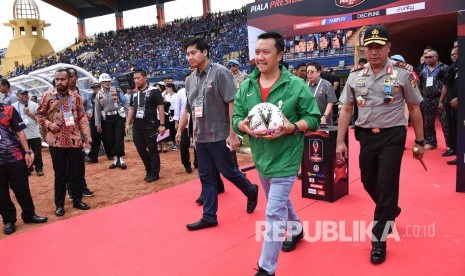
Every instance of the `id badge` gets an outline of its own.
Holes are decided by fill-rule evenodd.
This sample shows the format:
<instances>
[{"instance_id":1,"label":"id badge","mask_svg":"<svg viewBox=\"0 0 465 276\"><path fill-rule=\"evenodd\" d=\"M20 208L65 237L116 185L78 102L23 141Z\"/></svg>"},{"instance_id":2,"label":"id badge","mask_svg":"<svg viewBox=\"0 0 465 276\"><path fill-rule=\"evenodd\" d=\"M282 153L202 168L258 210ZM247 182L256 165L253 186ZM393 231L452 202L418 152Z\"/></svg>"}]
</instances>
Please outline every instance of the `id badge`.
<instances>
[{"instance_id":1,"label":"id badge","mask_svg":"<svg viewBox=\"0 0 465 276\"><path fill-rule=\"evenodd\" d=\"M68 126L73 126L75 125L73 115L71 111L69 112L64 112L65 125Z\"/></svg>"},{"instance_id":2,"label":"id badge","mask_svg":"<svg viewBox=\"0 0 465 276\"><path fill-rule=\"evenodd\" d=\"M29 118L23 118L23 122L27 125L31 124L30 123L28 119Z\"/></svg>"},{"instance_id":3,"label":"id badge","mask_svg":"<svg viewBox=\"0 0 465 276\"><path fill-rule=\"evenodd\" d=\"M136 113L136 118L143 119L145 111L145 108L139 107L138 106Z\"/></svg>"},{"instance_id":4,"label":"id badge","mask_svg":"<svg viewBox=\"0 0 465 276\"><path fill-rule=\"evenodd\" d=\"M433 77L429 77L427 78L426 87L430 87L433 86Z\"/></svg>"},{"instance_id":5,"label":"id badge","mask_svg":"<svg viewBox=\"0 0 465 276\"><path fill-rule=\"evenodd\" d=\"M126 113L124 107L120 107L118 111L118 114L123 118L127 117L126 116Z\"/></svg>"},{"instance_id":6,"label":"id badge","mask_svg":"<svg viewBox=\"0 0 465 276\"><path fill-rule=\"evenodd\" d=\"M202 118L203 116L203 101L201 100L196 100L195 107L194 111L196 119L197 118Z\"/></svg>"}]
</instances>

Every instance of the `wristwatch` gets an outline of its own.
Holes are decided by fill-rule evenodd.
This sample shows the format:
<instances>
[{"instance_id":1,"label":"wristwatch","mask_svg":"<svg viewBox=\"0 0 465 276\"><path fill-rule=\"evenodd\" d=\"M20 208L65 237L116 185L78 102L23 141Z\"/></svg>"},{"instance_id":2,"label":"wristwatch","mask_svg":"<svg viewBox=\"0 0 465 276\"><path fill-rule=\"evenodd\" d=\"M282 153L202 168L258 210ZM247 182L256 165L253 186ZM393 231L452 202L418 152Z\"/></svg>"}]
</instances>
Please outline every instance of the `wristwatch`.
<instances>
[{"instance_id":1,"label":"wristwatch","mask_svg":"<svg viewBox=\"0 0 465 276\"><path fill-rule=\"evenodd\" d=\"M322 117L328 118L328 115L324 114L323 113Z\"/></svg>"},{"instance_id":2,"label":"wristwatch","mask_svg":"<svg viewBox=\"0 0 465 276\"><path fill-rule=\"evenodd\" d=\"M160 126L165 126L165 124L160 124Z\"/></svg>"},{"instance_id":3,"label":"wristwatch","mask_svg":"<svg viewBox=\"0 0 465 276\"><path fill-rule=\"evenodd\" d=\"M32 151L30 150L26 151L25 150L25 154L32 155Z\"/></svg>"},{"instance_id":4,"label":"wristwatch","mask_svg":"<svg viewBox=\"0 0 465 276\"><path fill-rule=\"evenodd\" d=\"M420 146L424 146L425 144L425 140L423 139L421 140L415 140L414 143L420 145Z\"/></svg>"},{"instance_id":5,"label":"wristwatch","mask_svg":"<svg viewBox=\"0 0 465 276\"><path fill-rule=\"evenodd\" d=\"M298 124L293 123L294 127L294 132L293 130L292 135L297 135L300 131L298 126L296 125Z\"/></svg>"}]
</instances>

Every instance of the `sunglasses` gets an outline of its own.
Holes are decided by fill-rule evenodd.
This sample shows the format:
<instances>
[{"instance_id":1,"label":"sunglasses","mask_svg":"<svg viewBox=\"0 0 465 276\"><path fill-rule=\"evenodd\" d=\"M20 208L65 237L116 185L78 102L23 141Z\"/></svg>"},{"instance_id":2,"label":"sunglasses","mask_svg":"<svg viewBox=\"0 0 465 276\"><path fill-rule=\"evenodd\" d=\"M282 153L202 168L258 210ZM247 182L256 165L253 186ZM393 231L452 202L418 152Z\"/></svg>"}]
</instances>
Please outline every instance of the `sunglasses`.
<instances>
[{"instance_id":1,"label":"sunglasses","mask_svg":"<svg viewBox=\"0 0 465 276\"><path fill-rule=\"evenodd\" d=\"M306 74L313 74L317 72L318 71L310 70L306 72L308 73Z\"/></svg>"},{"instance_id":2,"label":"sunglasses","mask_svg":"<svg viewBox=\"0 0 465 276\"><path fill-rule=\"evenodd\" d=\"M235 67L239 65L236 64L229 64L229 67Z\"/></svg>"}]
</instances>

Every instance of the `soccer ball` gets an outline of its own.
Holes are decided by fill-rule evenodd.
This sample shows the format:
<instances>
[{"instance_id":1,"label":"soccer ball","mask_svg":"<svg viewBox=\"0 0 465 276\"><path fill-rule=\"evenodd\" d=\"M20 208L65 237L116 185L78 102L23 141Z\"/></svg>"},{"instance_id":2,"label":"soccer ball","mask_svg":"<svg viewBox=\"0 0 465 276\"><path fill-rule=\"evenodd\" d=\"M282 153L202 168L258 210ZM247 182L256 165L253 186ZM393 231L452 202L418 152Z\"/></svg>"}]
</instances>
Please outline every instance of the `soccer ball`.
<instances>
[{"instance_id":1,"label":"soccer ball","mask_svg":"<svg viewBox=\"0 0 465 276\"><path fill-rule=\"evenodd\" d=\"M249 123L249 127L253 133L255 133L257 136L267 138L272 136L279 130L280 126L284 126L283 116L281 110L276 106L270 103L259 103L250 110L248 114Z\"/></svg>"}]
</instances>

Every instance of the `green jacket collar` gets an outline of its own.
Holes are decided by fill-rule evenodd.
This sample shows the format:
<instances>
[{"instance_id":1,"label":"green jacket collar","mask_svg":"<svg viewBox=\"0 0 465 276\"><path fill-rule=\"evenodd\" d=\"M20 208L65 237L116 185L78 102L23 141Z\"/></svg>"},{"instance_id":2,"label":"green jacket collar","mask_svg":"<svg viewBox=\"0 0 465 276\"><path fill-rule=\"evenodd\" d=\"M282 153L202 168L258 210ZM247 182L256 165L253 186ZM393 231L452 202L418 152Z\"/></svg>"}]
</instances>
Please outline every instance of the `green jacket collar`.
<instances>
[{"instance_id":1,"label":"green jacket collar","mask_svg":"<svg viewBox=\"0 0 465 276\"><path fill-rule=\"evenodd\" d=\"M291 76L293 76L283 65L279 65L279 66L281 73L280 79L278 80L274 86L275 87L277 87L283 83L290 81ZM249 77L254 83L258 83L258 78L260 75L261 74L257 67L250 73Z\"/></svg>"}]
</instances>

